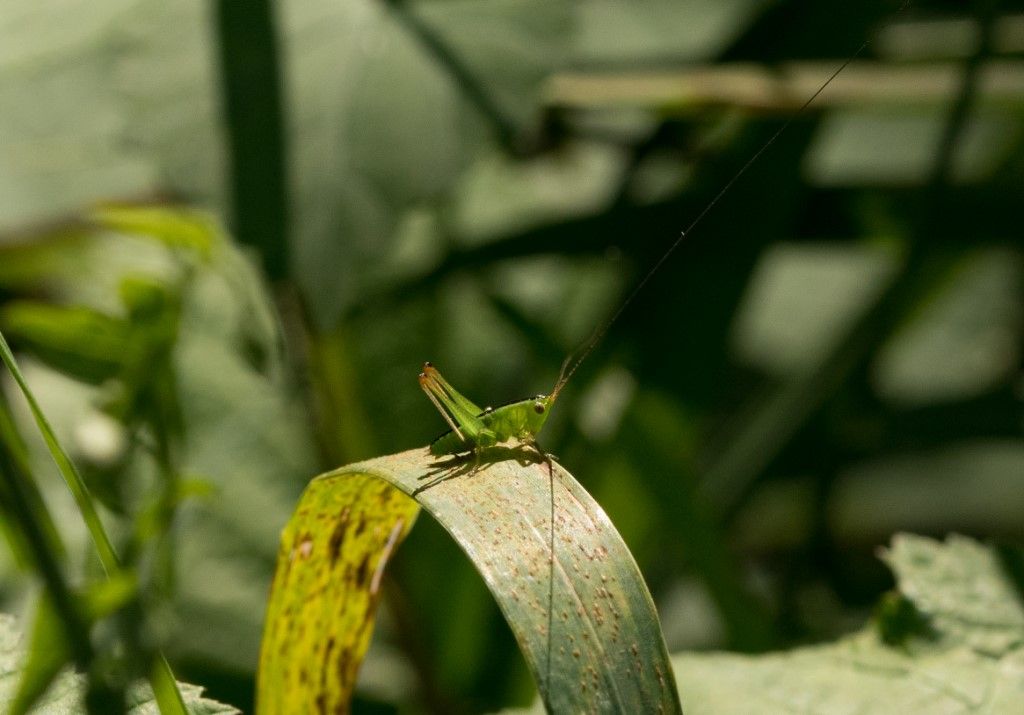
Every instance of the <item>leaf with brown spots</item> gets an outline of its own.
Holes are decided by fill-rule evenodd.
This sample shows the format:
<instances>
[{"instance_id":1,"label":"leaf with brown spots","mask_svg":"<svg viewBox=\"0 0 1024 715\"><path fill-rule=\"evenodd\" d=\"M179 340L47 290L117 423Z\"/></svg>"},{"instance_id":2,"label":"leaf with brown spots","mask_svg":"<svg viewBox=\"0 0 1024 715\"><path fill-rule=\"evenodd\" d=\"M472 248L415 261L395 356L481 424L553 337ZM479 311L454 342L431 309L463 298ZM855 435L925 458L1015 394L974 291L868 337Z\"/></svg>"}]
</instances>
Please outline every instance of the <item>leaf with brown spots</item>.
<instances>
[{"instance_id":1,"label":"leaf with brown spots","mask_svg":"<svg viewBox=\"0 0 1024 715\"><path fill-rule=\"evenodd\" d=\"M489 449L480 459L434 458L424 448L347 466L316 478L308 487L283 535L265 627L258 681L258 712L266 714L290 712L347 712L357 671L369 642L383 568L423 507L453 536L485 580L514 633L549 712L681 712L673 674L653 602L633 558L604 512L568 472L524 446Z\"/></svg>"}]
</instances>

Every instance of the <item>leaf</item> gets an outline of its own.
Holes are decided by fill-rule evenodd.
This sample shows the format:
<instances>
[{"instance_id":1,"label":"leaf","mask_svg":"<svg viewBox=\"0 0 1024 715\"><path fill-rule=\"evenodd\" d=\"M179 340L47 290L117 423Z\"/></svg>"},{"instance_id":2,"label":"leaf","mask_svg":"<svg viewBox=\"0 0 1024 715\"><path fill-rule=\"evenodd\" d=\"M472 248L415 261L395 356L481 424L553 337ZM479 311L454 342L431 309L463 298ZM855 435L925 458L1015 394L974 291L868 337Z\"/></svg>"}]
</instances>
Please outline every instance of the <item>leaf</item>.
<instances>
[{"instance_id":1,"label":"leaf","mask_svg":"<svg viewBox=\"0 0 1024 715\"><path fill-rule=\"evenodd\" d=\"M27 301L17 301L5 305L0 311L0 326L20 347L34 353L50 366L80 380L99 385L124 369L132 342L129 325L124 321L82 306L65 307Z\"/></svg>"},{"instance_id":2,"label":"leaf","mask_svg":"<svg viewBox=\"0 0 1024 715\"><path fill-rule=\"evenodd\" d=\"M950 536L944 544L920 536L898 535L883 557L897 575L898 588L930 622L937 632L953 643L967 645L980 653L999 656L1024 644L1024 609L1017 586L1003 570L995 552L973 540L957 535Z\"/></svg>"},{"instance_id":3,"label":"leaf","mask_svg":"<svg viewBox=\"0 0 1024 715\"><path fill-rule=\"evenodd\" d=\"M10 715L21 715L29 711L40 699L72 657L63 625L54 611L49 598L43 597L38 600L31 636L31 643L27 657L22 666L22 676L13 697L4 711Z\"/></svg>"},{"instance_id":4,"label":"leaf","mask_svg":"<svg viewBox=\"0 0 1024 715\"><path fill-rule=\"evenodd\" d=\"M898 712L907 715L918 713L1020 713L1024 709L1024 614L1019 594L993 550L964 537L952 536L944 543L911 535L898 535L884 557L895 571L901 595L930 626L899 648L887 645L872 626L835 643L762 656L680 654L672 659L688 715L745 713L753 711L764 714L803 712L842 713Z\"/></svg>"},{"instance_id":5,"label":"leaf","mask_svg":"<svg viewBox=\"0 0 1024 715\"><path fill-rule=\"evenodd\" d=\"M550 476L546 462L525 447L501 447L487 452L480 463L454 458L435 459L423 448L363 462L322 475L310 484L282 538L262 646L257 695L260 713L347 709L356 672L368 643L383 567L422 505L457 541L486 582L513 631L550 712L680 712L671 672L655 608L634 560L606 515L566 470L555 464ZM555 569L548 558L555 544Z\"/></svg>"},{"instance_id":6,"label":"leaf","mask_svg":"<svg viewBox=\"0 0 1024 715\"><path fill-rule=\"evenodd\" d=\"M645 2L644 11L639 13L631 3L618 0L592 0L580 6L579 30L574 37L574 66L620 66L633 67L660 62L671 63L692 62L724 51L763 3L758 0L728 0L712 3L672 0L656 0Z\"/></svg>"},{"instance_id":7,"label":"leaf","mask_svg":"<svg viewBox=\"0 0 1024 715\"><path fill-rule=\"evenodd\" d=\"M52 7L31 5L0 16L0 103L6 109L0 117L0 231L9 231L45 221L99 200L168 194L192 197L202 204L224 209L222 128L212 33L205 5L186 2L73 1L60 4L61 27L54 26ZM390 240L405 209L444 194L488 136L448 72L376 1L309 0L282 4L276 16L283 81L288 90L288 123L302 134L302 141L288 143L294 212L306 218L294 226L295 273L318 316L329 322L359 291L368 269L380 270L382 242ZM558 64L575 9L572 3L537 0L476 0L457 3L427 3L422 9L470 67L518 118L536 118L543 78Z\"/></svg>"},{"instance_id":8,"label":"leaf","mask_svg":"<svg viewBox=\"0 0 1024 715\"><path fill-rule=\"evenodd\" d=\"M30 711L73 657L68 641L68 636L59 614L54 609L52 601L45 595L38 600L28 653L22 665L22 675L14 696L5 712L9 715L19 715ZM126 605L136 592L135 578L122 573L113 578L93 585L82 595L83 611L92 623L109 615Z\"/></svg>"},{"instance_id":9,"label":"leaf","mask_svg":"<svg viewBox=\"0 0 1024 715\"><path fill-rule=\"evenodd\" d=\"M212 218L198 211L189 211L167 206L132 206L108 205L93 211L93 219L104 227L128 234L138 234L157 239L170 247L193 251L202 258L209 258L214 248L222 239Z\"/></svg>"},{"instance_id":10,"label":"leaf","mask_svg":"<svg viewBox=\"0 0 1024 715\"><path fill-rule=\"evenodd\" d=\"M92 538L101 562L108 575L118 572L118 559L97 512L87 487L79 472L58 439L21 372L4 336L0 332L0 359L10 372L28 404L40 433L69 490L73 497Z\"/></svg>"},{"instance_id":11,"label":"leaf","mask_svg":"<svg viewBox=\"0 0 1024 715\"><path fill-rule=\"evenodd\" d=\"M4 336L0 332L0 359L12 375L31 411L37 426L55 463L75 501L96 548L101 563L108 579L121 577L118 557L100 519L87 487L78 470L63 447L21 372ZM151 674L162 713L176 713L182 711L182 695L177 690L168 664L161 653L157 653ZM48 665L53 666L52 660Z\"/></svg>"},{"instance_id":12,"label":"leaf","mask_svg":"<svg viewBox=\"0 0 1024 715\"><path fill-rule=\"evenodd\" d=\"M42 236L30 244L0 248L0 282L12 289L56 297L57 305L32 303L55 318L65 311L122 320L127 304L138 313L154 292L176 296L182 282L182 261L191 272L182 300L179 329L165 338L175 340L172 357L185 434L181 457L183 473L199 475L210 484L212 495L182 504L175 546L178 575L175 610L179 622L166 649L176 662L200 663L237 673L254 672L268 585L281 530L316 463L300 396L284 360L283 342L274 306L256 269L235 249L208 214L178 208L135 206L102 209L72 240L61 233ZM40 368L30 374L33 389L64 445L79 445L75 428L99 404L108 404L111 393L102 389L83 392ZM78 353L78 372L92 349L86 329L80 341L63 320L55 319L42 326L54 328L30 344L21 333L18 345L42 356L41 347ZM148 332L134 337L128 346L166 337ZM161 323L148 321L131 329L161 329ZM131 469L147 467L144 458L137 458ZM27 265L33 269L26 276L15 268ZM73 527L64 534L75 544Z\"/></svg>"},{"instance_id":13,"label":"leaf","mask_svg":"<svg viewBox=\"0 0 1024 715\"><path fill-rule=\"evenodd\" d=\"M274 583L266 620L258 690L261 712L288 712L289 707L311 712L347 708L355 682L356 672L370 641L374 611L380 598L381 577L388 558L412 526L419 508L384 482L359 472L348 478L328 476L312 482L282 537Z\"/></svg>"},{"instance_id":14,"label":"leaf","mask_svg":"<svg viewBox=\"0 0 1024 715\"><path fill-rule=\"evenodd\" d=\"M13 692L21 670L21 663L25 657L15 617L0 613L0 711L8 712ZM73 672L65 671L58 678L32 712L41 715L60 715L82 711L81 701L84 693L85 677ZM188 712L194 715L227 715L240 712L233 707L201 697L202 687L181 683L180 687ZM131 715L156 715L159 711L148 686L138 685L129 689L127 712Z\"/></svg>"}]
</instances>

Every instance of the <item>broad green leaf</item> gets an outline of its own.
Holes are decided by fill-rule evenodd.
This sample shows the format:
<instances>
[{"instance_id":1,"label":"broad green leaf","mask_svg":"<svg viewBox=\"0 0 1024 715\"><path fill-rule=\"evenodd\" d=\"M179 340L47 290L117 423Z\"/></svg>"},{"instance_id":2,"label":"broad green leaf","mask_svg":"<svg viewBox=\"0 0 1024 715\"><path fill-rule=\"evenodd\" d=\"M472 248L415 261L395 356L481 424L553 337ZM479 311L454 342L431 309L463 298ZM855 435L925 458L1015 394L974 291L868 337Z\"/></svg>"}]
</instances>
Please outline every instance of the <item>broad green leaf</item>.
<instances>
[{"instance_id":1,"label":"broad green leaf","mask_svg":"<svg viewBox=\"0 0 1024 715\"><path fill-rule=\"evenodd\" d=\"M1000 660L982 658L963 648L917 656L883 646L874 634L863 633L832 645L812 647L761 657L726 654L675 656L673 662L687 715L737 715L755 712L765 715L800 713L901 713L905 715L940 713L1003 713L1010 715L1024 711L1024 653L1017 651Z\"/></svg>"},{"instance_id":2,"label":"broad green leaf","mask_svg":"<svg viewBox=\"0 0 1024 715\"><path fill-rule=\"evenodd\" d=\"M356 672L368 642L384 564L411 525L419 506L427 510L455 539L488 585L513 631L550 712L679 712L678 698L654 605L631 554L600 507L565 470L556 464L550 473L545 460L522 446L491 449L480 461L433 457L423 448L363 462L322 475L310 484L283 536L266 622L258 682L258 705L260 713L347 709Z\"/></svg>"},{"instance_id":3,"label":"broad green leaf","mask_svg":"<svg viewBox=\"0 0 1024 715\"><path fill-rule=\"evenodd\" d=\"M0 711L8 712L25 655L16 621L12 616L0 614ZM63 715L82 711L81 699L84 693L85 678L76 673L66 670L56 680L32 712L41 715ZM233 707L201 697L202 688L193 685L179 684L188 712L194 715L230 715L240 712ZM128 690L128 714L133 715L155 715L160 712L148 686L138 685Z\"/></svg>"},{"instance_id":4,"label":"broad green leaf","mask_svg":"<svg viewBox=\"0 0 1024 715\"><path fill-rule=\"evenodd\" d=\"M722 654L679 654L672 660L688 715L759 712L767 715L800 712L841 713L1024 713L1024 610L1019 592L993 550L963 537L952 536L944 543L922 537L899 535L884 557L895 571L901 599L920 617L921 628L897 648L886 644L874 626L834 643L761 656Z\"/></svg>"},{"instance_id":5,"label":"broad green leaf","mask_svg":"<svg viewBox=\"0 0 1024 715\"><path fill-rule=\"evenodd\" d=\"M0 231L12 231L78 210L97 201L169 194L191 197L217 209L226 206L224 150L213 34L206 5L190 1L46 0L16 3L0 19L0 136ZM381 270L382 242L389 241L403 212L415 204L445 195L475 151L488 142L488 133L449 73L377 0L281 2L275 13L290 127L303 139L289 144L295 213L307 218L294 226L297 275L318 315L328 321L357 294L368 270ZM425 16L507 111L525 123L536 119L542 79L559 64L575 11L573 3L547 0L466 0L458 3L428 3L409 9Z\"/></svg>"},{"instance_id":6,"label":"broad green leaf","mask_svg":"<svg viewBox=\"0 0 1024 715\"><path fill-rule=\"evenodd\" d=\"M1020 588L1002 568L997 553L973 540L953 534L943 544L921 536L899 535L882 557L896 573L898 589L930 623L939 635L953 643L966 645L981 653L997 657L1024 646L1024 605L1021 601Z\"/></svg>"}]
</instances>

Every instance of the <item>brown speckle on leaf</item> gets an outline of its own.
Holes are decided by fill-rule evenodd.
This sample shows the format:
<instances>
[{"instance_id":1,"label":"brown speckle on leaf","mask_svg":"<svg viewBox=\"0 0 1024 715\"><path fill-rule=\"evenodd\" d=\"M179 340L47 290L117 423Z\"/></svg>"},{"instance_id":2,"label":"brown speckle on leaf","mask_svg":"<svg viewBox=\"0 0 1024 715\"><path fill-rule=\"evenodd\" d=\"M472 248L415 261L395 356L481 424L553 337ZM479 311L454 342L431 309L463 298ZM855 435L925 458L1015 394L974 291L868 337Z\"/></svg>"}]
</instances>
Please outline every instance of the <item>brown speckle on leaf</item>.
<instances>
[{"instance_id":1,"label":"brown speckle on leaf","mask_svg":"<svg viewBox=\"0 0 1024 715\"><path fill-rule=\"evenodd\" d=\"M347 520L342 520L337 523L332 531L328 541L328 553L332 568L340 555L345 535L347 524Z\"/></svg>"}]
</instances>

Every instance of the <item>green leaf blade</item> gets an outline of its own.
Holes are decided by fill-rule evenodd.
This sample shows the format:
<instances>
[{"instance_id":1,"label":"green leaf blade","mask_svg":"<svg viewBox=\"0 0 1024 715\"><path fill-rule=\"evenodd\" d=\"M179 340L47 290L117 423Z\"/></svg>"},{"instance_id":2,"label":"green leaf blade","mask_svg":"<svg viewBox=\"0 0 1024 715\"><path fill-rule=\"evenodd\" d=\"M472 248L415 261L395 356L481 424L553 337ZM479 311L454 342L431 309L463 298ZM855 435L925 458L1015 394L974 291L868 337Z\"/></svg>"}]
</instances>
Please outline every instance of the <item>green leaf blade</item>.
<instances>
[{"instance_id":1,"label":"green leaf blade","mask_svg":"<svg viewBox=\"0 0 1024 715\"><path fill-rule=\"evenodd\" d=\"M29 406L35 421L47 447L78 507L85 522L98 553L102 565L108 575L113 575L120 569L117 555L101 521L84 480L60 443L20 370L5 337L0 332L0 359L10 372Z\"/></svg>"},{"instance_id":2,"label":"green leaf blade","mask_svg":"<svg viewBox=\"0 0 1024 715\"><path fill-rule=\"evenodd\" d=\"M334 625L325 632L323 622L280 624L299 607L319 612L321 607L308 605L323 586L314 577L296 575L296 555L307 554L298 568L316 571L329 556L330 535L343 520L351 525L357 504L386 499L393 515L372 528L374 553L347 552L344 558L366 560L378 571L399 539L385 537L421 506L451 534L479 571L507 619L550 712L680 712L674 680L654 606L634 560L606 515L571 475L555 463L549 476L548 463L531 450L519 447L490 450L479 461L435 457L420 449L354 464L319 477L311 483L285 533L271 596L261 657L258 692L259 712L283 712L285 702L295 708L298 696L315 705L322 694L325 707L346 706L351 692L311 678L315 660L344 630ZM332 607L348 611L352 599L366 609L362 618L372 620L372 604L360 590L337 590L346 568L340 565L326 589L346 600ZM328 509L310 509L312 503L324 504L329 490L355 497L357 503L332 502L345 518L323 524ZM299 633L317 632L300 650L295 648ZM353 652L346 662L361 660L363 651ZM400 518L397 505L404 502L408 511ZM355 545L344 532L345 549ZM550 559L552 541L555 546L554 569Z\"/></svg>"}]
</instances>

